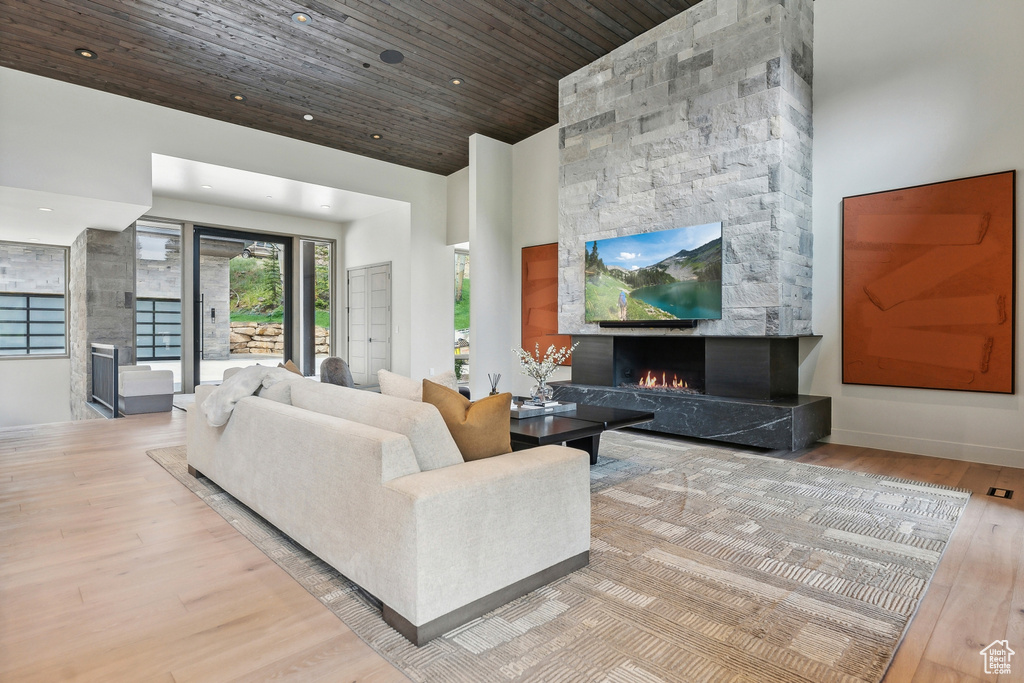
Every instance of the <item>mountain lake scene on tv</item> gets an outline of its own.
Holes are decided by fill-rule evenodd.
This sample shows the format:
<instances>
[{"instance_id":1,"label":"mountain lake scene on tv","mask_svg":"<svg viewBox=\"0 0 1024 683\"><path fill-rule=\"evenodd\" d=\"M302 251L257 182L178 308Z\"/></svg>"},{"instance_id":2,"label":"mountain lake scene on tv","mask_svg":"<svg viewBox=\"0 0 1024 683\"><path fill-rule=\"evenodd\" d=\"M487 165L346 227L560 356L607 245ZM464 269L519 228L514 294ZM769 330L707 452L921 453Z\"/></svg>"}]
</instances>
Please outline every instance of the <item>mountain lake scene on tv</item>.
<instances>
[{"instance_id":1,"label":"mountain lake scene on tv","mask_svg":"<svg viewBox=\"0 0 1024 683\"><path fill-rule=\"evenodd\" d=\"M585 318L587 322L617 321L716 319L721 317L721 285L722 255L721 222L587 242L585 261L586 278L585 301Z\"/></svg>"}]
</instances>

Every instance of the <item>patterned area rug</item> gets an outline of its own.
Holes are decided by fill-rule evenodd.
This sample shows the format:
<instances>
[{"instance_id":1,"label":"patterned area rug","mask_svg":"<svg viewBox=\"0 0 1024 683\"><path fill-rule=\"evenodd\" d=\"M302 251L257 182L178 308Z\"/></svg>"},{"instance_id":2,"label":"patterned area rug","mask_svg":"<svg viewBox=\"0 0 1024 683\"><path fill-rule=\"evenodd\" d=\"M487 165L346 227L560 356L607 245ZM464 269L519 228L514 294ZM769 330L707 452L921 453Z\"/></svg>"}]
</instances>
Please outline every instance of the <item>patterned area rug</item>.
<instances>
[{"instance_id":1,"label":"patterned area rug","mask_svg":"<svg viewBox=\"0 0 1024 683\"><path fill-rule=\"evenodd\" d=\"M184 446L150 451L150 455L289 573L363 639L415 682L527 681L637 683L664 681L737 682L812 682L881 681L970 495L965 491L786 461L634 433L613 432L604 434L599 464L592 468L592 545L590 565L417 649L383 622L375 604L351 583L203 477L199 481L187 474Z\"/></svg>"}]
</instances>

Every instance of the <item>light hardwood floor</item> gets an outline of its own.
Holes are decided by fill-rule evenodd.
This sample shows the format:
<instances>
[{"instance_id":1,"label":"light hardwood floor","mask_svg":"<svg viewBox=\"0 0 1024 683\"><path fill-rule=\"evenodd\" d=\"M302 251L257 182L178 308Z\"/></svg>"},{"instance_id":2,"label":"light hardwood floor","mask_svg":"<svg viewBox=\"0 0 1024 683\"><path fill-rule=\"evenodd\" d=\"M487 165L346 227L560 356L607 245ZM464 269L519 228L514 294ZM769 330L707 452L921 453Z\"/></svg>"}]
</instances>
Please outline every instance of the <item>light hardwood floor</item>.
<instances>
[{"instance_id":1,"label":"light hardwood floor","mask_svg":"<svg viewBox=\"0 0 1024 683\"><path fill-rule=\"evenodd\" d=\"M289 677L303 681L402 681L407 680L226 522L145 455L147 449L184 443L184 412L0 430L0 681L257 681ZM823 445L800 457L801 461L967 488L975 492L885 681L892 682L1024 681L1024 470L835 445ZM984 675L980 648L1005 637L1018 652L1014 677ZM1015 489L1014 500L1002 501L984 496L991 485Z\"/></svg>"}]
</instances>

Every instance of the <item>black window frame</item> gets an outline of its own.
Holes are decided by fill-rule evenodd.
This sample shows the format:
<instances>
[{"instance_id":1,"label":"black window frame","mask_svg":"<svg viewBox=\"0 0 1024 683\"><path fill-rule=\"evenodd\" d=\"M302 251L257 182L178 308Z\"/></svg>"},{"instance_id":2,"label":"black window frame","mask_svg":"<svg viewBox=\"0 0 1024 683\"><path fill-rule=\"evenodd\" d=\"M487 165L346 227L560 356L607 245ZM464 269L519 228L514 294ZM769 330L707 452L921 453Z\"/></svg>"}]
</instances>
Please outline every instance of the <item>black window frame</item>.
<instances>
[{"instance_id":1,"label":"black window frame","mask_svg":"<svg viewBox=\"0 0 1024 683\"><path fill-rule=\"evenodd\" d=\"M26 338L26 347L5 347L0 350L0 359L22 358L59 357L68 356L68 315L66 294L51 294L45 293L2 291L0 297L22 297L26 300L24 306L3 305L4 301L0 298L0 310L25 311L26 334L0 333L0 338L21 337ZM33 337L58 337L51 333L33 333L32 325L52 325L58 323L63 326L63 332L60 336L64 343L59 347L43 346L33 346ZM61 321L49 320L32 320L32 311L57 311L61 311L62 317ZM33 299L61 300L60 308L50 306L33 306ZM1 321L17 323L22 321ZM21 353L9 353L13 350Z\"/></svg>"},{"instance_id":2,"label":"black window frame","mask_svg":"<svg viewBox=\"0 0 1024 683\"><path fill-rule=\"evenodd\" d=\"M62 287L60 292L45 292L14 290L7 291L2 287L14 284L10 281L4 283L7 272L0 268L0 296L63 298L63 304L61 308L63 314L63 334L64 344L62 349L48 348L37 349L38 353L30 353L31 343L26 338L27 348L18 347L19 353L0 353L0 361L65 358L70 357L71 337L69 304L70 300L70 247L56 244L10 240L0 240L0 251L5 247L18 247L36 250L62 251L63 266ZM30 331L27 326L25 335L17 334L8 334L3 336L16 337L27 336ZM1 306L5 309L26 310L21 307ZM35 322L42 324L52 324L58 322L41 320ZM29 324L31 315L27 312L25 322ZM26 308L30 308L31 299L26 299ZM57 310L59 309L39 307L39 310ZM41 334L37 336L56 337L52 334Z\"/></svg>"},{"instance_id":3,"label":"black window frame","mask_svg":"<svg viewBox=\"0 0 1024 683\"><path fill-rule=\"evenodd\" d=\"M136 359L138 363L147 362L181 360L182 340L182 299L147 297L140 297L136 299L135 320L135 331ZM175 348L175 346L166 347L161 344L156 344L156 337L166 335L178 338L178 355L156 355L156 348ZM155 318L157 313L171 313L177 315L177 322L157 322ZM178 304L178 311L158 311L156 304L162 302L173 302ZM158 332L157 327L161 325L175 325L179 328L177 333ZM153 321L147 322L139 322L139 313L153 313ZM153 344L142 344L139 340L140 336L147 336L153 338ZM150 329L149 334L140 334L139 327L148 325ZM151 304L150 308L146 310L140 310L140 304ZM149 355L143 355L143 349L150 351Z\"/></svg>"}]
</instances>

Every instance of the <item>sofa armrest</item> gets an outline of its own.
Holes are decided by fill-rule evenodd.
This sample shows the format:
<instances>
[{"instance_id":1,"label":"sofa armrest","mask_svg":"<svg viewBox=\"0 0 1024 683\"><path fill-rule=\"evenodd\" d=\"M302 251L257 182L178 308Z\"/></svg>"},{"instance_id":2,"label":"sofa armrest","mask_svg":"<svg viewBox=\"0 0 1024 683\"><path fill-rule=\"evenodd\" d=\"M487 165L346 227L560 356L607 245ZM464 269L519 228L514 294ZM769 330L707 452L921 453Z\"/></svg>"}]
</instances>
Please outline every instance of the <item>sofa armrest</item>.
<instances>
[{"instance_id":1,"label":"sofa armrest","mask_svg":"<svg viewBox=\"0 0 1024 683\"><path fill-rule=\"evenodd\" d=\"M415 625L422 624L590 549L590 510L589 457L584 451L558 446L544 446L397 478L385 484L392 523L413 530L404 540L409 547L391 548L395 572L402 575L404 585L415 585L415 600L409 604L389 606Z\"/></svg>"}]
</instances>

